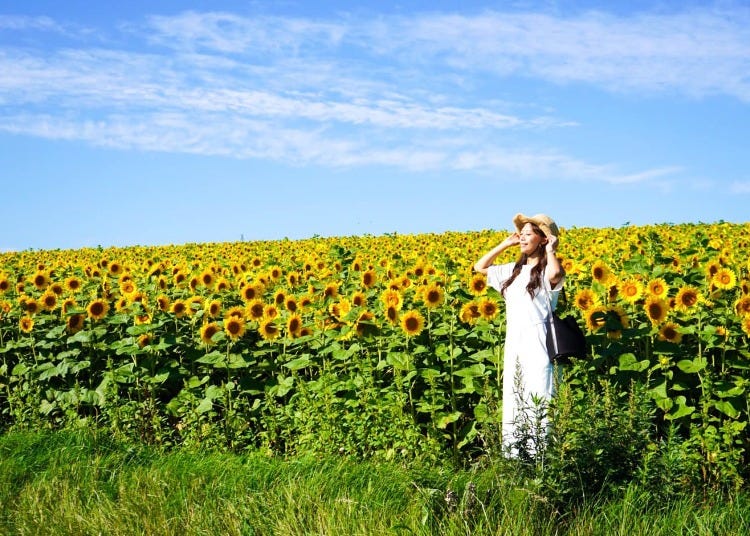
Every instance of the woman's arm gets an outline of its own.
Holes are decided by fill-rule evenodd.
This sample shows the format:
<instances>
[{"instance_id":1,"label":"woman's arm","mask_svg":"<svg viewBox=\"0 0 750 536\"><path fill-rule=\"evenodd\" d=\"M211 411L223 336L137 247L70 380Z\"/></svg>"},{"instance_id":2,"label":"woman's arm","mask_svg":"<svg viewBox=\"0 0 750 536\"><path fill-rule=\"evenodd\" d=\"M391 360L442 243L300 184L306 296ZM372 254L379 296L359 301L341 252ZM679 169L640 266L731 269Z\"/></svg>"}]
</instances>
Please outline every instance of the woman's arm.
<instances>
[{"instance_id":1,"label":"woman's arm","mask_svg":"<svg viewBox=\"0 0 750 536\"><path fill-rule=\"evenodd\" d=\"M546 276L553 288L556 285L561 281L565 274L563 267L562 267L556 254L558 240L556 236L550 234L545 248L545 252L547 259L547 265L545 270Z\"/></svg>"},{"instance_id":2,"label":"woman's arm","mask_svg":"<svg viewBox=\"0 0 750 536\"><path fill-rule=\"evenodd\" d=\"M490 250L475 263L473 267L475 271L486 275L489 267L492 265L496 257L502 252L510 247L519 244L519 233L513 233L502 242Z\"/></svg>"}]
</instances>

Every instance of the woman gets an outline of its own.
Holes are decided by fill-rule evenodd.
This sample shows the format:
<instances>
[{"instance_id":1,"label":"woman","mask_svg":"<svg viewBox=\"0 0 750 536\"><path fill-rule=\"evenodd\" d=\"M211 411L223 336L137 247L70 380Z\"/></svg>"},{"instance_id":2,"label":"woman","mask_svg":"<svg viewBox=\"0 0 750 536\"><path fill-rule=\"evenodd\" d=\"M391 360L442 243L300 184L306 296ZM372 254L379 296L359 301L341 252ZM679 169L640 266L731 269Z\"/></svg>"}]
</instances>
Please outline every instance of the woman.
<instances>
[{"instance_id":1,"label":"woman","mask_svg":"<svg viewBox=\"0 0 750 536\"><path fill-rule=\"evenodd\" d=\"M518 213L513 220L516 231L480 258L474 265L475 271L486 275L488 285L496 289L504 298L506 305L506 334L504 356L502 420L502 445L516 456L521 450L533 455L536 440L546 431L546 402L554 395L555 385L554 368L550 362L546 346L547 321L557 302L558 295L564 283L564 271L556 255L558 243L558 227L548 215L540 214L530 217ZM498 265L492 263L501 252L515 246L520 246L520 256L516 262Z\"/></svg>"}]
</instances>

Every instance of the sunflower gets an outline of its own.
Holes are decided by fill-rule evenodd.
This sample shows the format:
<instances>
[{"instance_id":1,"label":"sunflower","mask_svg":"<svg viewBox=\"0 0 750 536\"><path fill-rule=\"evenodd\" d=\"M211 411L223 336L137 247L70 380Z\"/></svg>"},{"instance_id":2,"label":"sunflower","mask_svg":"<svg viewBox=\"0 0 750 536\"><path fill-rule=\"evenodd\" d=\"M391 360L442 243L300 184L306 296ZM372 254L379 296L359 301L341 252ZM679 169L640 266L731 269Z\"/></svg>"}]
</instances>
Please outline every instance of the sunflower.
<instances>
[{"instance_id":1,"label":"sunflower","mask_svg":"<svg viewBox=\"0 0 750 536\"><path fill-rule=\"evenodd\" d=\"M302 296L299 300L299 308L301 309L305 309L311 306L313 302L313 297L311 296Z\"/></svg>"},{"instance_id":2,"label":"sunflower","mask_svg":"<svg viewBox=\"0 0 750 536\"><path fill-rule=\"evenodd\" d=\"M684 312L686 312L690 310L703 300L699 291L695 287L689 286L685 286L680 288L675 298L675 309Z\"/></svg>"},{"instance_id":3,"label":"sunflower","mask_svg":"<svg viewBox=\"0 0 750 536\"><path fill-rule=\"evenodd\" d=\"M374 322L374 314L369 311L363 311L358 317L355 323L354 329L357 335L361 337L365 336L369 334L373 334L377 333L377 327Z\"/></svg>"},{"instance_id":4,"label":"sunflower","mask_svg":"<svg viewBox=\"0 0 750 536\"><path fill-rule=\"evenodd\" d=\"M127 298L130 303L140 303L144 307L146 307L148 303L148 297L146 293L142 291L136 290L128 295Z\"/></svg>"},{"instance_id":5,"label":"sunflower","mask_svg":"<svg viewBox=\"0 0 750 536\"><path fill-rule=\"evenodd\" d=\"M283 271L281 267L276 265L275 265L273 266L272 266L268 273L269 276L271 280L276 281L280 279L283 275Z\"/></svg>"},{"instance_id":6,"label":"sunflower","mask_svg":"<svg viewBox=\"0 0 750 536\"><path fill-rule=\"evenodd\" d=\"M487 281L485 276L480 273L475 273L472 277L469 283L469 290L471 294L475 296L479 296L483 295L486 291L487 285Z\"/></svg>"},{"instance_id":7,"label":"sunflower","mask_svg":"<svg viewBox=\"0 0 750 536\"><path fill-rule=\"evenodd\" d=\"M140 335L137 340L137 343L140 348L143 348L149 345L150 345L153 340L153 335L149 333L145 333Z\"/></svg>"},{"instance_id":8,"label":"sunflower","mask_svg":"<svg viewBox=\"0 0 750 536\"><path fill-rule=\"evenodd\" d=\"M399 318L399 308L393 305L388 305L386 308L385 313L386 319L393 325L397 325Z\"/></svg>"},{"instance_id":9,"label":"sunflower","mask_svg":"<svg viewBox=\"0 0 750 536\"><path fill-rule=\"evenodd\" d=\"M424 319L420 312L416 310L410 310L403 314L400 319L400 325L405 334L409 337L412 337L420 334L424 327Z\"/></svg>"},{"instance_id":10,"label":"sunflower","mask_svg":"<svg viewBox=\"0 0 750 536\"><path fill-rule=\"evenodd\" d=\"M80 331L84 326L85 320L85 316L82 314L73 314L68 316L66 320L66 329L69 334L74 334Z\"/></svg>"},{"instance_id":11,"label":"sunflower","mask_svg":"<svg viewBox=\"0 0 750 536\"><path fill-rule=\"evenodd\" d=\"M425 306L430 309L435 308L443 304L445 299L445 293L443 288L433 283L423 289L422 296Z\"/></svg>"},{"instance_id":12,"label":"sunflower","mask_svg":"<svg viewBox=\"0 0 750 536\"><path fill-rule=\"evenodd\" d=\"M6 292L10 289L11 285L10 281L9 281L5 275L0 274L0 294L2 294Z\"/></svg>"},{"instance_id":13,"label":"sunflower","mask_svg":"<svg viewBox=\"0 0 750 536\"><path fill-rule=\"evenodd\" d=\"M119 263L115 261L114 261L110 263L106 267L110 273L111 274L115 276L116 276L120 275L123 271L124 270L122 264Z\"/></svg>"},{"instance_id":14,"label":"sunflower","mask_svg":"<svg viewBox=\"0 0 750 536\"><path fill-rule=\"evenodd\" d=\"M584 312L595 306L599 305L600 301L598 295L594 293L591 289L586 288L580 290L575 294L574 299L574 303L576 307L580 310Z\"/></svg>"},{"instance_id":15,"label":"sunflower","mask_svg":"<svg viewBox=\"0 0 750 536\"><path fill-rule=\"evenodd\" d=\"M750 336L750 315L743 317L742 322L742 329L745 334L749 336Z\"/></svg>"},{"instance_id":16,"label":"sunflower","mask_svg":"<svg viewBox=\"0 0 750 536\"><path fill-rule=\"evenodd\" d=\"M484 298L480 299L477 305L481 316L483 319L491 321L497 316L499 312L499 308L498 303L494 300L490 298Z\"/></svg>"},{"instance_id":17,"label":"sunflower","mask_svg":"<svg viewBox=\"0 0 750 536\"><path fill-rule=\"evenodd\" d=\"M207 288L212 288L216 281L216 278L211 270L204 270L198 277L200 284Z\"/></svg>"},{"instance_id":18,"label":"sunflower","mask_svg":"<svg viewBox=\"0 0 750 536\"><path fill-rule=\"evenodd\" d=\"M170 302L169 298L165 295L159 295L156 300L159 310L166 312L170 309Z\"/></svg>"},{"instance_id":19,"label":"sunflower","mask_svg":"<svg viewBox=\"0 0 750 536\"><path fill-rule=\"evenodd\" d=\"M264 312L263 316L268 318L273 319L279 316L280 313L278 307L274 304L268 304L264 306Z\"/></svg>"},{"instance_id":20,"label":"sunflower","mask_svg":"<svg viewBox=\"0 0 750 536\"><path fill-rule=\"evenodd\" d=\"M252 283L248 283L243 286L240 291L240 295L243 301L249 302L255 299L260 299L263 293L263 287L259 283L256 282Z\"/></svg>"},{"instance_id":21,"label":"sunflower","mask_svg":"<svg viewBox=\"0 0 750 536\"><path fill-rule=\"evenodd\" d=\"M152 321L152 315L147 312L143 312L134 315L134 321L135 325L139 325L150 324Z\"/></svg>"},{"instance_id":22,"label":"sunflower","mask_svg":"<svg viewBox=\"0 0 750 536\"><path fill-rule=\"evenodd\" d=\"M351 310L351 304L348 299L343 299L338 302L330 304L328 310L329 314L339 320L343 320L346 316Z\"/></svg>"},{"instance_id":23,"label":"sunflower","mask_svg":"<svg viewBox=\"0 0 750 536\"><path fill-rule=\"evenodd\" d=\"M33 318L29 316L22 316L19 321L19 327L21 331L25 333L29 333L33 330L34 322Z\"/></svg>"},{"instance_id":24,"label":"sunflower","mask_svg":"<svg viewBox=\"0 0 750 536\"><path fill-rule=\"evenodd\" d=\"M300 282L301 280L300 275L297 271L292 271L287 274L286 279L288 285L292 288L296 287Z\"/></svg>"},{"instance_id":25,"label":"sunflower","mask_svg":"<svg viewBox=\"0 0 750 536\"><path fill-rule=\"evenodd\" d=\"M661 324L666 318L669 311L669 304L664 300L652 295L647 298L644 304L644 309L651 323L655 325Z\"/></svg>"},{"instance_id":26,"label":"sunflower","mask_svg":"<svg viewBox=\"0 0 750 536\"><path fill-rule=\"evenodd\" d=\"M392 278L388 281L387 288L388 290L399 291L401 290L401 282L400 278Z\"/></svg>"},{"instance_id":27,"label":"sunflower","mask_svg":"<svg viewBox=\"0 0 750 536\"><path fill-rule=\"evenodd\" d=\"M629 318L625 310L620 307L615 305L616 306L608 306L606 313L608 318L607 323L607 336L611 339L619 339L622 334L622 328L629 328Z\"/></svg>"},{"instance_id":28,"label":"sunflower","mask_svg":"<svg viewBox=\"0 0 750 536\"><path fill-rule=\"evenodd\" d=\"M387 289L381 293L381 300L383 304L387 307L393 306L398 310L402 309L403 301L403 297L401 293L397 290L391 289Z\"/></svg>"},{"instance_id":29,"label":"sunflower","mask_svg":"<svg viewBox=\"0 0 750 536\"><path fill-rule=\"evenodd\" d=\"M195 314L200 310L204 309L204 299L200 296L195 295L190 297L186 301L187 313L191 316Z\"/></svg>"},{"instance_id":30,"label":"sunflower","mask_svg":"<svg viewBox=\"0 0 750 536\"><path fill-rule=\"evenodd\" d=\"M647 293L652 296L662 299L666 298L669 288L667 284L664 279L660 278L656 278L649 281L647 285Z\"/></svg>"},{"instance_id":31,"label":"sunflower","mask_svg":"<svg viewBox=\"0 0 750 536\"><path fill-rule=\"evenodd\" d=\"M94 320L100 320L104 318L107 314L109 310L109 304L105 301L101 299L95 299L89 303L86 309L89 317Z\"/></svg>"},{"instance_id":32,"label":"sunflower","mask_svg":"<svg viewBox=\"0 0 750 536\"><path fill-rule=\"evenodd\" d=\"M119 313L124 313L129 312L129 308L128 307L129 303L127 299L123 297L120 298L115 301L115 310Z\"/></svg>"},{"instance_id":33,"label":"sunflower","mask_svg":"<svg viewBox=\"0 0 750 536\"><path fill-rule=\"evenodd\" d=\"M639 300L643 294L643 285L637 278L630 278L621 282L618 287L619 295L626 301L632 304Z\"/></svg>"},{"instance_id":34,"label":"sunflower","mask_svg":"<svg viewBox=\"0 0 750 536\"><path fill-rule=\"evenodd\" d=\"M721 289L727 290L733 288L736 284L736 277L735 273L731 270L722 267L712 276L711 282L717 287Z\"/></svg>"},{"instance_id":35,"label":"sunflower","mask_svg":"<svg viewBox=\"0 0 750 536\"><path fill-rule=\"evenodd\" d=\"M600 305L596 305L586 310L585 321L587 328L592 332L596 332L606 324L606 314L607 308Z\"/></svg>"},{"instance_id":36,"label":"sunflower","mask_svg":"<svg viewBox=\"0 0 750 536\"><path fill-rule=\"evenodd\" d=\"M478 303L474 301L471 301L464 304L461 308L459 315L460 320L465 323L472 325L474 325L481 316L481 312Z\"/></svg>"},{"instance_id":37,"label":"sunflower","mask_svg":"<svg viewBox=\"0 0 750 536\"><path fill-rule=\"evenodd\" d=\"M232 319L230 318L244 319L246 315L246 309L240 306L232 306L225 312L224 317L225 320Z\"/></svg>"},{"instance_id":38,"label":"sunflower","mask_svg":"<svg viewBox=\"0 0 750 536\"><path fill-rule=\"evenodd\" d=\"M58 296L62 295L64 291L63 287L60 283L54 282L56 283L52 283L49 287L49 291L53 293Z\"/></svg>"},{"instance_id":39,"label":"sunflower","mask_svg":"<svg viewBox=\"0 0 750 536\"><path fill-rule=\"evenodd\" d=\"M323 296L326 298L333 298L337 297L339 292L338 283L333 282L329 282L325 287L323 291Z\"/></svg>"},{"instance_id":40,"label":"sunflower","mask_svg":"<svg viewBox=\"0 0 750 536\"><path fill-rule=\"evenodd\" d=\"M120 284L120 290L121 294L126 295L133 293L136 289L135 285L132 281L128 280Z\"/></svg>"},{"instance_id":41,"label":"sunflower","mask_svg":"<svg viewBox=\"0 0 750 536\"><path fill-rule=\"evenodd\" d=\"M231 284L226 278L222 277L221 277L217 279L215 286L215 290L218 292L223 292L231 289Z\"/></svg>"},{"instance_id":42,"label":"sunflower","mask_svg":"<svg viewBox=\"0 0 750 536\"><path fill-rule=\"evenodd\" d=\"M357 291L352 295L351 302L353 306L358 307L364 307L366 304L366 295L362 292Z\"/></svg>"},{"instance_id":43,"label":"sunflower","mask_svg":"<svg viewBox=\"0 0 750 536\"><path fill-rule=\"evenodd\" d=\"M287 333L290 338L295 338L299 337L303 326L302 319L300 315L295 313L289 316L286 323L286 329Z\"/></svg>"},{"instance_id":44,"label":"sunflower","mask_svg":"<svg viewBox=\"0 0 750 536\"><path fill-rule=\"evenodd\" d=\"M612 276L612 273L609 267L601 260L596 260L591 268L592 279L602 284L606 284Z\"/></svg>"},{"instance_id":45,"label":"sunflower","mask_svg":"<svg viewBox=\"0 0 750 536\"><path fill-rule=\"evenodd\" d=\"M375 270L368 270L363 272L361 276L361 283L363 287L368 289L373 287L377 281L377 276Z\"/></svg>"},{"instance_id":46,"label":"sunflower","mask_svg":"<svg viewBox=\"0 0 750 536\"><path fill-rule=\"evenodd\" d=\"M706 276L709 280L713 278L717 272L721 269L721 263L717 260L712 260L707 263L705 267Z\"/></svg>"},{"instance_id":47,"label":"sunflower","mask_svg":"<svg viewBox=\"0 0 750 536\"><path fill-rule=\"evenodd\" d=\"M48 274L44 272L40 271L33 275L31 282L38 290L44 290L50 284L50 280Z\"/></svg>"},{"instance_id":48,"label":"sunflower","mask_svg":"<svg viewBox=\"0 0 750 536\"><path fill-rule=\"evenodd\" d=\"M57 296L55 293L48 290L39 298L39 303L42 309L46 311L52 311L56 308L57 304Z\"/></svg>"},{"instance_id":49,"label":"sunflower","mask_svg":"<svg viewBox=\"0 0 750 536\"><path fill-rule=\"evenodd\" d=\"M681 342L682 338L682 334L678 330L679 326L672 322L668 322L663 324L659 331L658 335L658 339L664 341L668 341L676 344Z\"/></svg>"},{"instance_id":50,"label":"sunflower","mask_svg":"<svg viewBox=\"0 0 750 536\"><path fill-rule=\"evenodd\" d=\"M738 316L745 316L750 315L750 295L744 295L734 303L735 310Z\"/></svg>"},{"instance_id":51,"label":"sunflower","mask_svg":"<svg viewBox=\"0 0 750 536\"><path fill-rule=\"evenodd\" d=\"M18 304L20 305L22 310L26 312L27 315L34 315L39 312L42 307L40 306L38 301L33 298L29 296L21 296L18 300Z\"/></svg>"},{"instance_id":52,"label":"sunflower","mask_svg":"<svg viewBox=\"0 0 750 536\"><path fill-rule=\"evenodd\" d=\"M200 339L206 346L210 346L216 343L215 342L212 337L221 331L220 326L215 322L208 322L203 325L200 329Z\"/></svg>"},{"instance_id":53,"label":"sunflower","mask_svg":"<svg viewBox=\"0 0 750 536\"><path fill-rule=\"evenodd\" d=\"M277 339L281 335L281 331L273 318L264 317L259 323L258 332L264 340L273 340Z\"/></svg>"},{"instance_id":54,"label":"sunflower","mask_svg":"<svg viewBox=\"0 0 750 536\"><path fill-rule=\"evenodd\" d=\"M259 299L254 299L248 304L246 308L249 318L253 320L259 320L263 317L265 305L263 301Z\"/></svg>"},{"instance_id":55,"label":"sunflower","mask_svg":"<svg viewBox=\"0 0 750 536\"><path fill-rule=\"evenodd\" d=\"M70 298L70 297L63 300L61 304L61 312L63 315L67 314L69 310L78 308L77 302L74 298Z\"/></svg>"},{"instance_id":56,"label":"sunflower","mask_svg":"<svg viewBox=\"0 0 750 536\"><path fill-rule=\"evenodd\" d=\"M180 318L187 314L187 306L184 300L178 299L171 304L170 309L171 313L175 315L175 317Z\"/></svg>"},{"instance_id":57,"label":"sunflower","mask_svg":"<svg viewBox=\"0 0 750 536\"><path fill-rule=\"evenodd\" d=\"M222 307L222 303L219 299L214 299L209 302L206 308L207 315L212 318L218 318L221 314Z\"/></svg>"},{"instance_id":58,"label":"sunflower","mask_svg":"<svg viewBox=\"0 0 750 536\"><path fill-rule=\"evenodd\" d=\"M278 306L280 306L284 304L287 296L286 292L283 290L279 290L274 293L273 302Z\"/></svg>"},{"instance_id":59,"label":"sunflower","mask_svg":"<svg viewBox=\"0 0 750 536\"><path fill-rule=\"evenodd\" d=\"M231 340L236 340L244 335L246 328L244 318L240 318L233 316L225 319L224 326L224 330Z\"/></svg>"}]
</instances>

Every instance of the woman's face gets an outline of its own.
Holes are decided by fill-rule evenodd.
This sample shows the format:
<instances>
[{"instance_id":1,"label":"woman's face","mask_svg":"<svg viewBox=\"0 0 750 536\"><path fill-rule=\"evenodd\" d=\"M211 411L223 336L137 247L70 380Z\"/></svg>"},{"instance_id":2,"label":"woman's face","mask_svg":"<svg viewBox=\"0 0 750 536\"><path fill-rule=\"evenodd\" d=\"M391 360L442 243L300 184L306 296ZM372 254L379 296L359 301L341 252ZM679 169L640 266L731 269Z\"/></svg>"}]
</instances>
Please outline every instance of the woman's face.
<instances>
[{"instance_id":1,"label":"woman's face","mask_svg":"<svg viewBox=\"0 0 750 536\"><path fill-rule=\"evenodd\" d=\"M546 243L546 238L543 237L536 233L531 223L526 223L519 234L520 240L520 247L522 254L531 255L539 249L541 244Z\"/></svg>"}]
</instances>

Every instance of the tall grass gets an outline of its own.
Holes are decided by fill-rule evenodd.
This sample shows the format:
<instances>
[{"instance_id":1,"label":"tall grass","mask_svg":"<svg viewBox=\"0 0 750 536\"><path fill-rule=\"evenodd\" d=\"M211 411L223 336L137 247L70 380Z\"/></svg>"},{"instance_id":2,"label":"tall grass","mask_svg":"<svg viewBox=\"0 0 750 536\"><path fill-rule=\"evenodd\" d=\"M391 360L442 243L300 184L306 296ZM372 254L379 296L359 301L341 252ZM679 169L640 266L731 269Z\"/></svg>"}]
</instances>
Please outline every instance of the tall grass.
<instances>
[{"instance_id":1,"label":"tall grass","mask_svg":"<svg viewBox=\"0 0 750 536\"><path fill-rule=\"evenodd\" d=\"M664 502L632 484L605 499L591 498L569 509L554 508L534 492L534 483L526 480L511 462L501 460L475 469L459 469L448 466L413 466L330 457L271 458L256 452L241 454L158 450L152 447L116 442L111 437L90 432L13 432L0 437L0 533L9 535L148 534L304 535L455 534L489 535L680 534L741 534L750 532L750 497L746 491L719 498L688 496Z\"/></svg>"}]
</instances>

